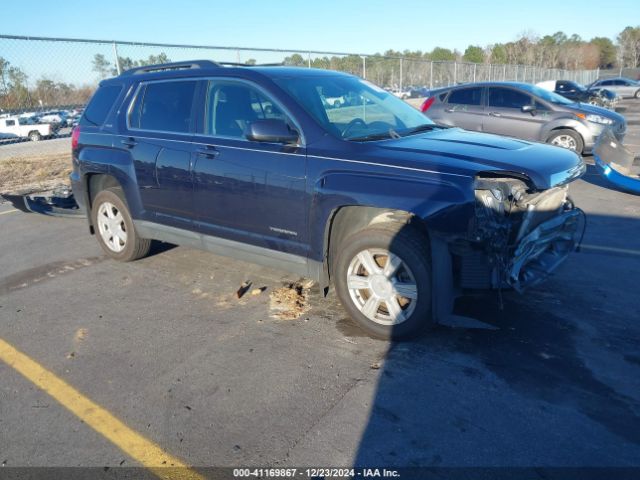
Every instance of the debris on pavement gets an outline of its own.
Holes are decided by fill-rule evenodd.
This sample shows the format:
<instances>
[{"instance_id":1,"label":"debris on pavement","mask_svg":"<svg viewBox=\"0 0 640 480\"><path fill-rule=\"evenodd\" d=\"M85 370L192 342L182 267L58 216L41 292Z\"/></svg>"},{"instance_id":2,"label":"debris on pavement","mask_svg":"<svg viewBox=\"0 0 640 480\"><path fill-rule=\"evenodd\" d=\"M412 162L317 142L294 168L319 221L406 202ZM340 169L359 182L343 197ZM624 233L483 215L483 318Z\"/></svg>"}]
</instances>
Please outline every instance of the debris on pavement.
<instances>
[{"instance_id":1,"label":"debris on pavement","mask_svg":"<svg viewBox=\"0 0 640 480\"><path fill-rule=\"evenodd\" d=\"M256 296L260 294L266 290L268 288L265 286L263 287L257 288L252 290L250 293L252 296Z\"/></svg>"},{"instance_id":2,"label":"debris on pavement","mask_svg":"<svg viewBox=\"0 0 640 480\"><path fill-rule=\"evenodd\" d=\"M78 343L79 342L85 339L89 331L85 328L79 328L76 332L74 336L74 342Z\"/></svg>"},{"instance_id":3,"label":"debris on pavement","mask_svg":"<svg viewBox=\"0 0 640 480\"><path fill-rule=\"evenodd\" d=\"M375 362L370 365L371 370L372 369L377 370L381 368L381 363L379 362Z\"/></svg>"},{"instance_id":4,"label":"debris on pavement","mask_svg":"<svg viewBox=\"0 0 640 480\"><path fill-rule=\"evenodd\" d=\"M248 281L246 281L241 284L240 288L236 291L236 298L239 299L243 297L245 293L249 290L252 284L252 282Z\"/></svg>"},{"instance_id":5,"label":"debris on pavement","mask_svg":"<svg viewBox=\"0 0 640 480\"><path fill-rule=\"evenodd\" d=\"M308 311L310 308L307 302L308 298L309 288L313 285L312 281L304 281L300 282L294 282L277 289L270 294L270 301L271 317L284 320L293 320L298 318Z\"/></svg>"}]
</instances>

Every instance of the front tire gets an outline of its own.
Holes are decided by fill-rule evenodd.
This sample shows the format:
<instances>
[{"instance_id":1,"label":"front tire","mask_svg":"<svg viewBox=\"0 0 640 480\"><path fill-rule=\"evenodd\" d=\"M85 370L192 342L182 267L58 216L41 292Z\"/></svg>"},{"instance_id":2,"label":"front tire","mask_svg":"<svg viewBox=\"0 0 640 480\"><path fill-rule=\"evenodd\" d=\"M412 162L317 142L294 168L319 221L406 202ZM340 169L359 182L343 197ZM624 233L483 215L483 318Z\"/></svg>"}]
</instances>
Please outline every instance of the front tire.
<instances>
[{"instance_id":1,"label":"front tire","mask_svg":"<svg viewBox=\"0 0 640 480\"><path fill-rule=\"evenodd\" d=\"M93 202L91 215L98 242L106 254L113 259L124 262L132 261L147 256L151 246L151 239L140 238L135 230L129 211L123 199L123 194L121 188L109 188L98 193Z\"/></svg>"},{"instance_id":2,"label":"front tire","mask_svg":"<svg viewBox=\"0 0 640 480\"><path fill-rule=\"evenodd\" d=\"M333 264L332 272L338 297L351 318L365 331L378 338L391 339L407 338L419 334L432 323L431 308L431 269L428 239L413 228L403 224L379 224L359 231L346 238L339 247L339 253Z\"/></svg>"},{"instance_id":3,"label":"front tire","mask_svg":"<svg viewBox=\"0 0 640 480\"><path fill-rule=\"evenodd\" d=\"M38 131L33 131L29 133L29 137L30 141L36 142L41 140L42 136L41 135Z\"/></svg>"},{"instance_id":4,"label":"front tire","mask_svg":"<svg viewBox=\"0 0 640 480\"><path fill-rule=\"evenodd\" d=\"M554 130L547 140L547 143L574 151L579 154L582 154L584 147L584 143L582 137L576 131L569 129Z\"/></svg>"},{"instance_id":5,"label":"front tire","mask_svg":"<svg viewBox=\"0 0 640 480\"><path fill-rule=\"evenodd\" d=\"M640 88L637 92L636 90L635 97L636 99L640 99Z\"/></svg>"}]
</instances>

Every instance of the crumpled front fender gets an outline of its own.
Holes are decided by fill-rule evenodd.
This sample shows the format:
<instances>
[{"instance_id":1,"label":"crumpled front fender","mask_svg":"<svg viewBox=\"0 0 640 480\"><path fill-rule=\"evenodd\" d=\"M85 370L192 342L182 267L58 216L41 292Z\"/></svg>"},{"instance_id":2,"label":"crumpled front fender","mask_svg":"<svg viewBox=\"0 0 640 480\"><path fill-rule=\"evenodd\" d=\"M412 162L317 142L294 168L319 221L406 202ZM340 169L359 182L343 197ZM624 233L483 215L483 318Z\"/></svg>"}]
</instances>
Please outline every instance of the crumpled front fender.
<instances>
[{"instance_id":1,"label":"crumpled front fender","mask_svg":"<svg viewBox=\"0 0 640 480\"><path fill-rule=\"evenodd\" d=\"M635 159L633 153L630 151L618 141L610 130L606 130L598 139L594 151L595 165L600 174L614 185L631 193L640 194L640 178L638 175L639 160Z\"/></svg>"}]
</instances>

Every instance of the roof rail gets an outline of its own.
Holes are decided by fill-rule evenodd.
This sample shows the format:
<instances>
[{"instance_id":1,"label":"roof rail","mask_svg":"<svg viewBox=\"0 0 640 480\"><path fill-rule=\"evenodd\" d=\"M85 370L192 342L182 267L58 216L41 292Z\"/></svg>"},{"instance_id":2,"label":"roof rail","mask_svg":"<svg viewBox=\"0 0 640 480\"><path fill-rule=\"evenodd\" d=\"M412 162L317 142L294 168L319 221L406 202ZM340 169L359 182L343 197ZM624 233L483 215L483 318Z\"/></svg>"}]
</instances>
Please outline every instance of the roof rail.
<instances>
[{"instance_id":1,"label":"roof rail","mask_svg":"<svg viewBox=\"0 0 640 480\"><path fill-rule=\"evenodd\" d=\"M197 60L195 61L177 62L136 67L123 71L119 76L125 76L141 74L153 72L187 69L209 68L222 66L220 64L209 60Z\"/></svg>"},{"instance_id":2,"label":"roof rail","mask_svg":"<svg viewBox=\"0 0 640 480\"><path fill-rule=\"evenodd\" d=\"M218 62L218 64L223 66L244 67L252 67L256 66L261 67L280 66L284 66L284 63L272 63L250 64L243 63L227 62Z\"/></svg>"}]
</instances>

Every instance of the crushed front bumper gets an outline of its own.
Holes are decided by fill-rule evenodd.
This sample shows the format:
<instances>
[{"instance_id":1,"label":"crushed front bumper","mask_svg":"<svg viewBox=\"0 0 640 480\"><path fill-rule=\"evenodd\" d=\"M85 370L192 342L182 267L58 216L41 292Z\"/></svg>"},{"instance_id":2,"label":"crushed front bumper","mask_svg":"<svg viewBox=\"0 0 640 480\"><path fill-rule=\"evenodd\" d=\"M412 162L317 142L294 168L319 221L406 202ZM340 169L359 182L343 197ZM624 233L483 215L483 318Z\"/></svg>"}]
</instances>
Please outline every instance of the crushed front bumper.
<instances>
[{"instance_id":1,"label":"crushed front bumper","mask_svg":"<svg viewBox=\"0 0 640 480\"><path fill-rule=\"evenodd\" d=\"M581 230L581 221L584 214L581 210L575 208L566 211L540 224L521 239L515 249L507 266L506 273L506 283L520 292L543 281L578 247Z\"/></svg>"},{"instance_id":2,"label":"crushed front bumper","mask_svg":"<svg viewBox=\"0 0 640 480\"><path fill-rule=\"evenodd\" d=\"M634 156L610 130L606 130L598 139L593 151L594 155L595 165L600 174L614 185L629 192L640 194L640 158L634 158Z\"/></svg>"}]
</instances>

